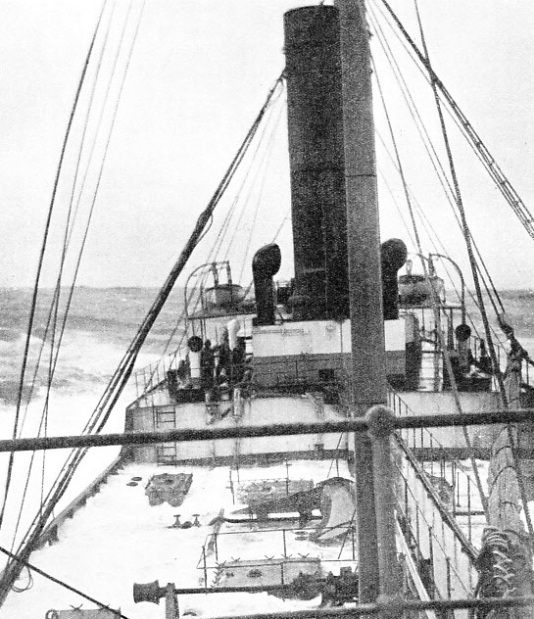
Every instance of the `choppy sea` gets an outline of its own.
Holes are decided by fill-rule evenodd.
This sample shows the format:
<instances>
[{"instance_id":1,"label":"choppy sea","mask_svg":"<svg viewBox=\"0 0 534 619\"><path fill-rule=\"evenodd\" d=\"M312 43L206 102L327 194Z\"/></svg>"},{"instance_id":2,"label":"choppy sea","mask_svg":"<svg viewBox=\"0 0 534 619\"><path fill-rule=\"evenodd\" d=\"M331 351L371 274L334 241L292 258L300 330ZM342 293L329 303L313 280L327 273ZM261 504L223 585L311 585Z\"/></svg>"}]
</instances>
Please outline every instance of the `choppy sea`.
<instances>
[{"instance_id":1,"label":"choppy sea","mask_svg":"<svg viewBox=\"0 0 534 619\"><path fill-rule=\"evenodd\" d=\"M149 288L92 288L82 287L75 290L60 347L60 351L52 385L55 394L67 395L99 391L105 386L157 294L158 290ZM0 289L0 368L2 376L0 387L0 402L3 408L16 402L23 354L27 332L32 293L30 289ZM34 379L35 363L39 356L42 370L36 376L33 398L41 396L47 384L52 338L56 349L60 336L62 315L68 298L68 290L63 290L60 297L58 318L54 337L49 322L50 309L54 296L52 290L40 291L33 325L25 391L29 394L30 386ZM181 289L172 294L147 340L139 357L138 367L148 363L159 357L177 324L183 308Z\"/></svg>"}]
</instances>

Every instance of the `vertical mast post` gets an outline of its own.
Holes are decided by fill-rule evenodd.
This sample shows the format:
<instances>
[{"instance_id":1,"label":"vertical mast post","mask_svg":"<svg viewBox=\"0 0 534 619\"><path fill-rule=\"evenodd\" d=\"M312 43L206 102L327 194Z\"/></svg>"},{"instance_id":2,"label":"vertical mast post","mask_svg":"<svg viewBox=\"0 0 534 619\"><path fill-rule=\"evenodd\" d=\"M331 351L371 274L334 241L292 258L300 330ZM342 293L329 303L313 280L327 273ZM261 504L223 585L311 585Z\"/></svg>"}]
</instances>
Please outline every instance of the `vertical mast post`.
<instances>
[{"instance_id":1,"label":"vertical mast post","mask_svg":"<svg viewBox=\"0 0 534 619\"><path fill-rule=\"evenodd\" d=\"M364 5L361 0L336 0L340 15L346 194L352 355L352 402L356 416L364 416L370 407L387 403L387 393L379 231L369 37L365 20ZM392 490L391 469L385 470L384 458L376 456L383 446L378 442L374 446L368 434L358 433L355 437L355 468L359 553L360 603L375 602L381 591L391 593L384 585L391 577L388 560L395 548L394 527L388 525L377 533L377 510L388 507L383 502L384 493L377 492L375 501L374 477L380 480L389 477L387 486ZM381 470L373 471L373 449ZM391 512L385 518L392 521L394 516Z\"/></svg>"}]
</instances>

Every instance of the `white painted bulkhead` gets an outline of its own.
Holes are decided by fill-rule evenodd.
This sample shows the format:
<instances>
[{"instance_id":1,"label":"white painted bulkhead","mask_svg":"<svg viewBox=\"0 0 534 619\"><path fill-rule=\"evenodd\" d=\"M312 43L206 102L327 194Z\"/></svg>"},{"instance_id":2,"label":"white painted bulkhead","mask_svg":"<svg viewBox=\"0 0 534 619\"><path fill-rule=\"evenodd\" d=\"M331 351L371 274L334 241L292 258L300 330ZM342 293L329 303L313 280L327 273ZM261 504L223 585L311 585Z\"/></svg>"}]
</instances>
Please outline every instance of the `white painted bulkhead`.
<instances>
[{"instance_id":1,"label":"white painted bulkhead","mask_svg":"<svg viewBox=\"0 0 534 619\"><path fill-rule=\"evenodd\" d=\"M267 426L292 423L307 424L323 421L341 421L345 418L335 405L325 404L321 398L306 394L280 397L259 397L243 400L239 417L235 415L232 402L220 403L220 411L225 412L225 405L228 413L221 419L209 424L206 406L203 402L151 407L130 407L132 430L137 433L175 429L204 429L208 427L225 428L239 426ZM326 452L343 451L347 449L346 437L341 437L337 434L313 434L307 435L225 439L217 441L195 441L175 443L175 461L235 460L263 455L273 457L319 457ZM134 447L135 460L139 462L157 462L157 446L151 445Z\"/></svg>"}]
</instances>

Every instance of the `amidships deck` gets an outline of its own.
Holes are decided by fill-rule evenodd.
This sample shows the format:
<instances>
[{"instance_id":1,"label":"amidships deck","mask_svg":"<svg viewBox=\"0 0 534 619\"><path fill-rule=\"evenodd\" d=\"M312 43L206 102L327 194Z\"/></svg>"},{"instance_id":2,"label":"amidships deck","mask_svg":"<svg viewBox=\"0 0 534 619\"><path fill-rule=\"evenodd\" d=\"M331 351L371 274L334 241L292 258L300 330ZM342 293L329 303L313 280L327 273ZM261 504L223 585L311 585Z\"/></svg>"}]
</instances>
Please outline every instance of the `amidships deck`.
<instances>
[{"instance_id":1,"label":"amidships deck","mask_svg":"<svg viewBox=\"0 0 534 619\"><path fill-rule=\"evenodd\" d=\"M133 600L133 584L157 580L164 585L172 581L177 589L194 588L199 590L236 585L256 587L291 581L301 571L325 575L330 571L339 574L340 567L355 567L353 531L347 526L348 533L327 546L309 539L326 524L316 509L305 524L297 513L285 514L287 521L242 524L218 523L210 524L217 516L246 508L240 501L246 488L255 484L262 487L276 485L277 480L284 486L290 480L301 479L312 485L338 475L350 482L350 475L344 461L333 467L331 461L315 462L290 462L264 467L244 467L238 472L225 467L216 468L188 466L162 468L138 463L127 465L110 475L95 496L60 526L56 542L32 553L32 563L46 572L130 617L141 619L161 619L163 608L147 602L135 604ZM282 599L262 593L215 593L179 596L180 614L212 616L305 608L317 606L320 602L319 596L307 601ZM26 592L9 596L2 613L5 618L44 617L48 610L88 609L97 608L92 603L35 573L33 587ZM192 474L192 483L180 506L173 506L166 501L152 506L146 488L153 475ZM233 517L249 519L248 512ZM231 569L224 570L225 564L232 564Z\"/></svg>"}]
</instances>

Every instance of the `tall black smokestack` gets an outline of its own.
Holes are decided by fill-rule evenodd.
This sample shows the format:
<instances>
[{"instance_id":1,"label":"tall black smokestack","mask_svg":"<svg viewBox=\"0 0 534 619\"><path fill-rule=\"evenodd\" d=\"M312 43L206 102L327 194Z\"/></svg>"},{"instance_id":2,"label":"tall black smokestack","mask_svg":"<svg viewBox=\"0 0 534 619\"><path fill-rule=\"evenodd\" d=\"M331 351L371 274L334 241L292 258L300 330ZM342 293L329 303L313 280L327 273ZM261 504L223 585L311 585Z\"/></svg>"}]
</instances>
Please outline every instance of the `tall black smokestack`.
<instances>
[{"instance_id":1,"label":"tall black smokestack","mask_svg":"<svg viewBox=\"0 0 534 619\"><path fill-rule=\"evenodd\" d=\"M290 156L295 273L294 318L298 320L349 318L347 246L342 105L340 48L338 10L331 6L313 6L290 11L285 14L285 41L288 107L289 150Z\"/></svg>"}]
</instances>

